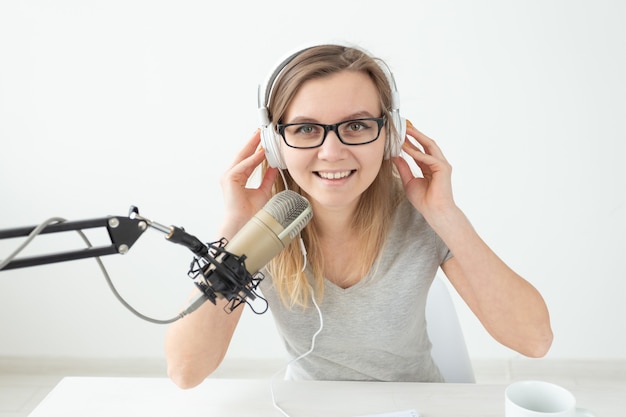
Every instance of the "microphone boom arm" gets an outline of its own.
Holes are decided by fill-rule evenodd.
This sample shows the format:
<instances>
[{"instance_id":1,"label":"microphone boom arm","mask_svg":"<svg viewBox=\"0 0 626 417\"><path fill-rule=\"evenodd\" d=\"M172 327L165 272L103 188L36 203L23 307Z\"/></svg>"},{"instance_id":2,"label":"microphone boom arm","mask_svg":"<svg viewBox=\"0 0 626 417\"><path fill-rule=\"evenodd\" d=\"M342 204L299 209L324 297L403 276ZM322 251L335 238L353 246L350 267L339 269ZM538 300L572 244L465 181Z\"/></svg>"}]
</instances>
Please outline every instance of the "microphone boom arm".
<instances>
[{"instance_id":1,"label":"microphone boom arm","mask_svg":"<svg viewBox=\"0 0 626 417\"><path fill-rule=\"evenodd\" d=\"M204 275L189 271L188 275L194 279L194 283L202 289L202 298L196 300L193 305L173 318L164 320L149 317L141 313L131 306L119 293L113 284L99 257L117 253L125 255L148 227L154 228L166 235L166 240L185 246L195 254L194 261L202 259L205 266L216 260L209 255L209 248L194 236L185 232L183 228L171 226L167 227L140 216L137 207L130 206L128 217L118 216L111 216L86 220L68 221L59 217L51 218L36 226L0 230L0 239L27 237L6 259L0 259L0 271L95 257L110 288L115 296L127 309L140 318L156 324L169 324L183 317L199 307L208 298L215 304L217 296L226 295L214 292L211 284L199 279ZM87 245L85 249L35 256L16 258L22 250L32 242L39 234L49 234L74 231L80 234ZM84 229L103 228L107 229L111 244L107 246L93 247L83 232ZM231 309L245 301L243 297L249 293L244 291L243 296L238 298L228 293ZM241 288L228 283L225 288ZM229 275L227 279L236 281L236 277ZM222 288L217 281L214 286ZM242 256L242 263L246 256ZM249 291L254 291L255 286ZM224 253L230 255L229 251Z\"/></svg>"},{"instance_id":2,"label":"microphone boom arm","mask_svg":"<svg viewBox=\"0 0 626 417\"><path fill-rule=\"evenodd\" d=\"M222 239L216 242L205 244L182 228L173 226L165 226L139 215L137 207L131 205L128 217L112 216L87 220L67 221L58 218L56 223L10 229L0 230L0 239L23 237L28 236L31 241L36 235L54 233L106 227L111 243L107 246L94 247L58 253L19 258L11 258L4 261L0 260L0 271L95 257L119 253L125 255L149 226L165 234L166 240L184 246L195 253L188 274L203 295L215 305L217 298L226 298L229 302L225 308L227 312L231 312L248 299L262 298L255 291L263 277L261 271L253 275L248 272L245 265L246 255L238 256L225 250L226 240ZM200 299L193 306L183 313L185 315L196 309L204 300ZM253 308L258 315L267 310L267 304L265 310L259 313ZM17 255L22 247L12 255Z\"/></svg>"},{"instance_id":3,"label":"microphone boom arm","mask_svg":"<svg viewBox=\"0 0 626 417\"><path fill-rule=\"evenodd\" d=\"M35 256L13 259L0 270L7 270L40 265L101 256L119 253L124 255L143 233L147 229L148 225L144 219L133 218L131 213L130 217L114 216L86 220L72 221L65 221L47 225L38 234L44 234L106 227L111 242L109 246L90 247L83 249L52 254ZM0 230L0 239L22 237L30 235L36 228L31 226L4 230ZM131 206L131 211L136 209Z\"/></svg>"}]
</instances>

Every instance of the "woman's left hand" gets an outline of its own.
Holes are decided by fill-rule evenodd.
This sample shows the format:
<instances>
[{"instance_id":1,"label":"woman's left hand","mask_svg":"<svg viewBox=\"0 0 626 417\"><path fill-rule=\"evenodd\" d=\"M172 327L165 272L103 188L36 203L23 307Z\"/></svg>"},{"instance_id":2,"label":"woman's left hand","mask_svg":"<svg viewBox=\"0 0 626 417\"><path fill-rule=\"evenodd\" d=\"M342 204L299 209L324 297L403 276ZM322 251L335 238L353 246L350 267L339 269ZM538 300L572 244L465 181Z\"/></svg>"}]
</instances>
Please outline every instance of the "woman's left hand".
<instances>
[{"instance_id":1,"label":"woman's left hand","mask_svg":"<svg viewBox=\"0 0 626 417\"><path fill-rule=\"evenodd\" d=\"M422 172L423 177L415 177L407 161L401 155L392 159L399 172L407 197L412 203L427 219L436 214L455 207L451 183L451 176L452 168L444 156L441 150L433 140L416 129L411 123L407 120L407 135L414 139L423 148L421 149L406 137L402 149L411 157Z\"/></svg>"}]
</instances>

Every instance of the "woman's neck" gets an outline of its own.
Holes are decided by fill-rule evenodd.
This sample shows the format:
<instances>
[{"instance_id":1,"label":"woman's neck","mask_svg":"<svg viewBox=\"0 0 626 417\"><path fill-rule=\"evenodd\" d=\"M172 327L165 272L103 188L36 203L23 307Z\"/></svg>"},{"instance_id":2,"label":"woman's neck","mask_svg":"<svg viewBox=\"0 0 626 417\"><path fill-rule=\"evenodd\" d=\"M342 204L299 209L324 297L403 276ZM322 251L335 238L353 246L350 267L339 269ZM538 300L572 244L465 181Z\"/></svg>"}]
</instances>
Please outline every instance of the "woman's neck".
<instances>
[{"instance_id":1,"label":"woman's neck","mask_svg":"<svg viewBox=\"0 0 626 417\"><path fill-rule=\"evenodd\" d=\"M332 208L316 206L313 206L314 215L314 219L320 238L334 240L343 237L348 238L352 237L354 231L352 226L355 213L355 208Z\"/></svg>"},{"instance_id":2,"label":"woman's neck","mask_svg":"<svg viewBox=\"0 0 626 417\"><path fill-rule=\"evenodd\" d=\"M354 210L322 210L319 216L315 213L314 218L316 222L315 226L318 232L321 255L323 259L323 274L325 279L344 289L353 286L363 278L363 251L362 240L358 238L358 232L353 226Z\"/></svg>"}]
</instances>

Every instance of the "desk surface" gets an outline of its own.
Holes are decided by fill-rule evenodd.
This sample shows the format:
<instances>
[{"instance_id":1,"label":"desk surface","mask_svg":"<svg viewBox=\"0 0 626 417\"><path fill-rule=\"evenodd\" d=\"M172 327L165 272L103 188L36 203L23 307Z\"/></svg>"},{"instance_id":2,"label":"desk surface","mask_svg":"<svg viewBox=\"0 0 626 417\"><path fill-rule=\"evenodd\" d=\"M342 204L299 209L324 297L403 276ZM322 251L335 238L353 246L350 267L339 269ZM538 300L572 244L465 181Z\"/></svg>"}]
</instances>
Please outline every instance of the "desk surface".
<instances>
[{"instance_id":1,"label":"desk surface","mask_svg":"<svg viewBox=\"0 0 626 417\"><path fill-rule=\"evenodd\" d=\"M235 417L252 416L257 417L282 415L273 405L269 380L231 379L207 379L198 387L183 391L166 378L67 377L62 380L28 417L141 417L178 416L193 417L222 416ZM381 383L375 382L333 382L323 381L289 382L278 380L273 383L276 402L291 417L350 417L415 410L423 417L479 417L504 416L504 385L466 384ZM593 410L597 416L621 416L626 396L626 387L618 386L574 389L579 405Z\"/></svg>"}]
</instances>

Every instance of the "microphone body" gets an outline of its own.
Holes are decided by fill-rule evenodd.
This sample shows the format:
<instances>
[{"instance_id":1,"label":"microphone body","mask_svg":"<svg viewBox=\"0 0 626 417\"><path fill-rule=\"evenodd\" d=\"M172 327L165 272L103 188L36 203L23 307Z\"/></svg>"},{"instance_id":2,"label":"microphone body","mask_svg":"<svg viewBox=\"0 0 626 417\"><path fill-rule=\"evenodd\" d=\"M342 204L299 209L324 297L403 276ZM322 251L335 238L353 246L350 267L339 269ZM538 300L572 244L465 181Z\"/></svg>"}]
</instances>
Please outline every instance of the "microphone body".
<instances>
[{"instance_id":1,"label":"microphone body","mask_svg":"<svg viewBox=\"0 0 626 417\"><path fill-rule=\"evenodd\" d=\"M241 229L225 246L226 251L238 256L246 255L245 265L248 272L253 275L263 267L287 245L291 239L284 242L279 236L283 229L280 223L266 211L262 209L247 223Z\"/></svg>"},{"instance_id":2,"label":"microphone body","mask_svg":"<svg viewBox=\"0 0 626 417\"><path fill-rule=\"evenodd\" d=\"M202 293L185 309L183 315L188 314L196 309L208 299L215 304L217 298L226 298L231 302L228 307L231 311L246 300L256 298L255 289L263 278L259 270L284 249L302 230L312 217L312 210L307 199L293 191L287 190L277 194L228 242L224 245L225 240L219 241L221 246L209 245L208 254L195 259L197 267L190 270L190 275Z\"/></svg>"}]
</instances>

